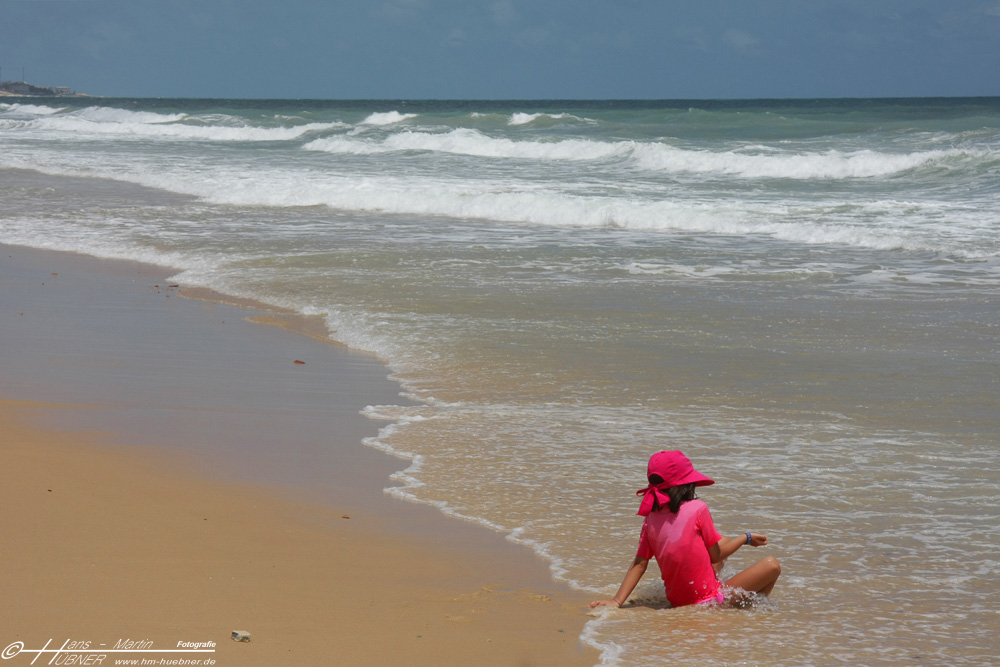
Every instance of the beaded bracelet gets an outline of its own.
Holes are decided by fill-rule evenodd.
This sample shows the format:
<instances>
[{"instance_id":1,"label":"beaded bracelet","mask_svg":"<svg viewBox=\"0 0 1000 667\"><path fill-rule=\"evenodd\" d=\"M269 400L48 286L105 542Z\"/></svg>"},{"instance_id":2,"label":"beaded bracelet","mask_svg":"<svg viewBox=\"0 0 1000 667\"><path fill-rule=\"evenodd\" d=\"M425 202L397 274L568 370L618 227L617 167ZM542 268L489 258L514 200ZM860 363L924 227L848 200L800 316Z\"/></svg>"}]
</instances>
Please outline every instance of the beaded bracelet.
<instances>
[{"instance_id":1,"label":"beaded bracelet","mask_svg":"<svg viewBox=\"0 0 1000 667\"><path fill-rule=\"evenodd\" d=\"M748 532L746 534L746 544L751 544L752 540L751 534L752 533Z\"/></svg>"}]
</instances>

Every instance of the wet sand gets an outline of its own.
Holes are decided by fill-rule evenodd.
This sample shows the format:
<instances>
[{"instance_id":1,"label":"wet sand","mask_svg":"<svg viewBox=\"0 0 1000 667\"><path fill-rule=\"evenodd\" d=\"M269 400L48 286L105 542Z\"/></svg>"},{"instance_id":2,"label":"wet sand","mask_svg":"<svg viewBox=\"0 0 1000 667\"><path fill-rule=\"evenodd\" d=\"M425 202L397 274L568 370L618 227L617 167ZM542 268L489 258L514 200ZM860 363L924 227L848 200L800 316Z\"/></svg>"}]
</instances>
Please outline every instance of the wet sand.
<instances>
[{"instance_id":1,"label":"wet sand","mask_svg":"<svg viewBox=\"0 0 1000 667\"><path fill-rule=\"evenodd\" d=\"M4 533L0 648L22 641L25 650L9 664L29 664L32 650L61 647L68 639L96 656L116 645L176 650L178 642L215 642L213 654L107 654L104 665L126 658L214 659L218 665L440 664L582 665L595 663L598 655L577 640L586 616L586 596L551 582L545 563L526 550L481 527L444 517L431 508L400 502L383 493L389 474L407 464L360 444L381 426L358 414L365 405L403 401L383 366L370 357L313 338L246 321L252 315L285 322L288 315L181 297L169 269L0 245L0 471L0 512ZM234 629L252 633L248 644L231 641Z\"/></svg>"}]
</instances>

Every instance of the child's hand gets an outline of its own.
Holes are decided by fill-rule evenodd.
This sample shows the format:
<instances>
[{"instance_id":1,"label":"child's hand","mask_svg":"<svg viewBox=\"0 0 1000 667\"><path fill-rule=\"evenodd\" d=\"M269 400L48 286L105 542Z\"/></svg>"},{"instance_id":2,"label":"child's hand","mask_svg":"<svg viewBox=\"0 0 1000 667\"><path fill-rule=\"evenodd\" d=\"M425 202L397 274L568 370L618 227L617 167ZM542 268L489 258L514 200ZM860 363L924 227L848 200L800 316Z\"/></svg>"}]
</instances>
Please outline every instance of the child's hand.
<instances>
[{"instance_id":1,"label":"child's hand","mask_svg":"<svg viewBox=\"0 0 1000 667\"><path fill-rule=\"evenodd\" d=\"M750 533L751 537L750 546L757 547L766 545L768 542L766 535L755 533Z\"/></svg>"},{"instance_id":2,"label":"child's hand","mask_svg":"<svg viewBox=\"0 0 1000 667\"><path fill-rule=\"evenodd\" d=\"M611 600L600 600L591 602L589 605L590 608L595 608L599 606L609 606L622 607L617 601L613 599Z\"/></svg>"}]
</instances>

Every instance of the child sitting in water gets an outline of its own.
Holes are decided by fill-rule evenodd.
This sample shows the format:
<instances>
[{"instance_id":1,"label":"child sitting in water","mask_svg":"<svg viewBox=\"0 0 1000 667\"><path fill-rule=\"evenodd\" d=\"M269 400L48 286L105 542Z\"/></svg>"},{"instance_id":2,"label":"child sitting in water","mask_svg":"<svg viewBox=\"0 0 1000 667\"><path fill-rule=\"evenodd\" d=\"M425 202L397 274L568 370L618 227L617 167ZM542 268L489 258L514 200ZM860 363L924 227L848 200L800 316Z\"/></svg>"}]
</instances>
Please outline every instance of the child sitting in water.
<instances>
[{"instance_id":1,"label":"child sitting in water","mask_svg":"<svg viewBox=\"0 0 1000 667\"><path fill-rule=\"evenodd\" d=\"M591 608L606 605L623 606L645 572L650 558L655 557L661 571L667 598L673 607L703 603L718 604L724 601L723 587L768 595L773 588L780 574L780 565L774 557L767 557L722 583L716 577L724 561L745 543L755 547L767 545L766 535L748 532L742 538L727 538L717 532L706 504L695 497L695 487L714 484L713 480L696 471L688 458L679 451L664 451L653 455L649 460L647 472L649 486L636 492L643 497L638 515L646 517L642 528L637 554L614 598L590 603ZM734 601L743 601L738 595Z\"/></svg>"}]
</instances>

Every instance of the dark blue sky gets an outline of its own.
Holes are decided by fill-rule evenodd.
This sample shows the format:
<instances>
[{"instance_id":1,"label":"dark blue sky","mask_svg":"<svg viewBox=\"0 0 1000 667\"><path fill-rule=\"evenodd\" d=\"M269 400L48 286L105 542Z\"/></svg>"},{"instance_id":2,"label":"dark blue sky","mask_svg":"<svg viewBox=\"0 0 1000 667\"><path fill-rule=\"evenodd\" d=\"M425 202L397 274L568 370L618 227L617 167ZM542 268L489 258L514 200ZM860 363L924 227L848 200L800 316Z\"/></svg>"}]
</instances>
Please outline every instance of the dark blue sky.
<instances>
[{"instance_id":1,"label":"dark blue sky","mask_svg":"<svg viewBox=\"0 0 1000 667\"><path fill-rule=\"evenodd\" d=\"M752 98L1000 95L1000 0L180 0L0 0L0 64L4 80L26 79L30 83L65 86L96 95L158 97L371 98Z\"/></svg>"}]
</instances>

